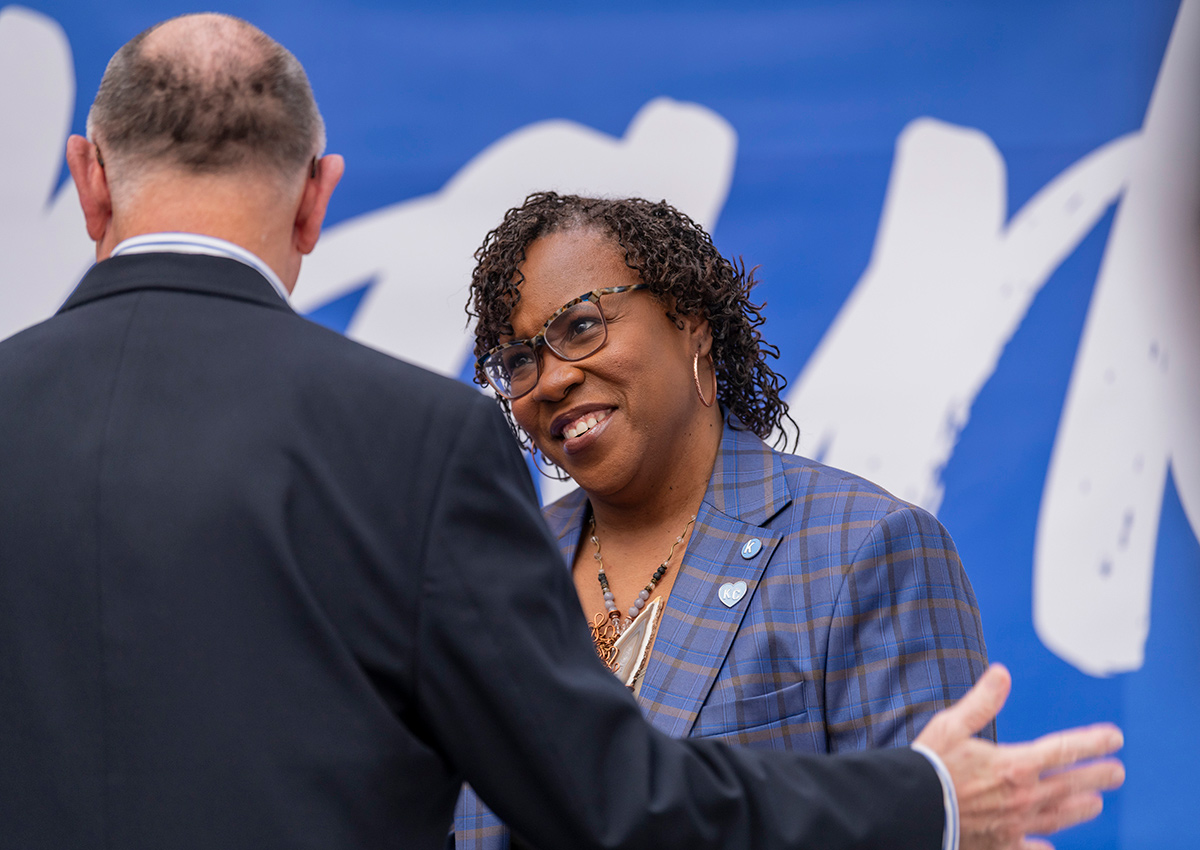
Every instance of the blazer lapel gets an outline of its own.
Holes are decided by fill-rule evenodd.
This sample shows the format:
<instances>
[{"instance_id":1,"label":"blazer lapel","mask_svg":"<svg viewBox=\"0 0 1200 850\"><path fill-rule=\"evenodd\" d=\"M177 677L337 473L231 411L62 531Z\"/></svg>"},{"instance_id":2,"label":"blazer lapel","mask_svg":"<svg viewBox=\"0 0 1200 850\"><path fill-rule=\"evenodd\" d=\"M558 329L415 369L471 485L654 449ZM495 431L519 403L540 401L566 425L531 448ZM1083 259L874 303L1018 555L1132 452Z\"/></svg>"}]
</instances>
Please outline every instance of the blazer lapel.
<instances>
[{"instance_id":1,"label":"blazer lapel","mask_svg":"<svg viewBox=\"0 0 1200 850\"><path fill-rule=\"evenodd\" d=\"M762 575L782 535L762 527L791 501L779 456L751 432L736 429L741 424L730 416L690 541L662 618L638 699L652 725L675 738L687 736L725 660ZM557 538L568 570L573 563L588 505L585 492L576 490L544 509L546 521ZM729 606L720 600L721 589L728 584L738 598Z\"/></svg>"},{"instance_id":2,"label":"blazer lapel","mask_svg":"<svg viewBox=\"0 0 1200 850\"><path fill-rule=\"evenodd\" d=\"M687 736L725 660L762 575L782 535L761 527L791 501L779 457L753 433L737 430L727 422L709 486L660 625L638 698L653 725L676 738ZM727 589L723 603L721 588Z\"/></svg>"}]
</instances>

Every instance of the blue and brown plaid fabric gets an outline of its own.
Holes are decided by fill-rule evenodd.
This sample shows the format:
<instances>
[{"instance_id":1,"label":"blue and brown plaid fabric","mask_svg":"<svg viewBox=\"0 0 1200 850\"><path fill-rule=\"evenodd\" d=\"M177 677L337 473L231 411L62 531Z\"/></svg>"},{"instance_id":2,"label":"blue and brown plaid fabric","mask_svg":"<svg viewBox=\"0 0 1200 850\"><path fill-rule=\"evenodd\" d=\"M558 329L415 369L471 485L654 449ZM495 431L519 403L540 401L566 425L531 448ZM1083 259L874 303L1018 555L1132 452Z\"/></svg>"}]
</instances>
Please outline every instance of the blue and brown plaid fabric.
<instances>
[{"instance_id":1,"label":"blue and brown plaid fabric","mask_svg":"<svg viewBox=\"0 0 1200 850\"><path fill-rule=\"evenodd\" d=\"M638 699L651 723L671 736L715 738L743 746L822 753L907 745L933 714L961 696L986 668L986 652L976 600L949 534L934 517L858 477L799 457L775 452L754 435L727 422L712 477L663 617ZM507 831L469 789L460 800L456 818L456 847L508 848ZM566 563L571 565L587 513L587 498L578 490L545 509L546 520L558 537ZM748 592L730 608L718 599L720 586L744 580Z\"/></svg>"}]
</instances>

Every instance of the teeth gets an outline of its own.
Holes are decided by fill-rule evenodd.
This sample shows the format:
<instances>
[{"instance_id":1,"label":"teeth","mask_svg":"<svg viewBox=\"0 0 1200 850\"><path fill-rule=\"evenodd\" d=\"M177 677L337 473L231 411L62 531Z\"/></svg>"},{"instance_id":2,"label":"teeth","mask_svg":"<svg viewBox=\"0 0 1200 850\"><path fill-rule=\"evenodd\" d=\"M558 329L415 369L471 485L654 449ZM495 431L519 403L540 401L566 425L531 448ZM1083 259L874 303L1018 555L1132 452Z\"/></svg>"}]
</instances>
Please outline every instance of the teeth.
<instances>
[{"instance_id":1,"label":"teeth","mask_svg":"<svg viewBox=\"0 0 1200 850\"><path fill-rule=\"evenodd\" d=\"M566 438L573 438L581 435L585 433L607 418L607 412L599 412L585 415L564 429L563 433Z\"/></svg>"}]
</instances>

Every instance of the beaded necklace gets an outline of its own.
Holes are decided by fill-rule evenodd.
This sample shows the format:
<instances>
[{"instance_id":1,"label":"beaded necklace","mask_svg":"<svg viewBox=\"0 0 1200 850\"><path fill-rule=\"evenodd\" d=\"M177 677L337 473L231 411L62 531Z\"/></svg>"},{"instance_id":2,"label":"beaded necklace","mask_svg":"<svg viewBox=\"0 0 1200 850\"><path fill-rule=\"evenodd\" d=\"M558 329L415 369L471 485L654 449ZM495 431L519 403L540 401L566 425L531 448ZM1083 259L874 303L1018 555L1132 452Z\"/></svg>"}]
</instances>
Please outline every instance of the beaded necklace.
<instances>
[{"instance_id":1,"label":"beaded necklace","mask_svg":"<svg viewBox=\"0 0 1200 850\"><path fill-rule=\"evenodd\" d=\"M615 643L618 637L634 622L645 606L652 592L665 573L677 547L681 543L696 519L694 514L685 525L682 533L675 539L666 558L658 567L627 611L627 617L622 621L621 614L609 585L601 554L601 545L595 530L595 517L591 518L589 527L590 539L595 548L594 559L598 565L598 581L601 587L607 615L597 614L591 623L592 635L599 655L611 668L615 663Z\"/></svg>"}]
</instances>

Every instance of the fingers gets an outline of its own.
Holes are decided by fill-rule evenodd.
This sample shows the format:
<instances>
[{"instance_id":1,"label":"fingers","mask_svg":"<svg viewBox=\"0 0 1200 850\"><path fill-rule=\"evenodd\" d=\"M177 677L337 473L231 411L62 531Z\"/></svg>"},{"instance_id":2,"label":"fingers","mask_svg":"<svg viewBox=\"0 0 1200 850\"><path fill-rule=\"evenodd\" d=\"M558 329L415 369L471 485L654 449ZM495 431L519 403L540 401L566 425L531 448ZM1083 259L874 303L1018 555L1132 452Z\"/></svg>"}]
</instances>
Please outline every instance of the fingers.
<instances>
[{"instance_id":1,"label":"fingers","mask_svg":"<svg viewBox=\"0 0 1200 850\"><path fill-rule=\"evenodd\" d=\"M994 663L990 665L973 687L956 703L943 713L956 732L969 736L976 734L995 718L1004 704L1011 688L1011 675L1003 665Z\"/></svg>"},{"instance_id":2,"label":"fingers","mask_svg":"<svg viewBox=\"0 0 1200 850\"><path fill-rule=\"evenodd\" d=\"M1060 808L1068 801L1086 797L1098 799L1099 792L1112 790L1122 785L1125 777L1124 767L1119 761L1111 760L1090 763L1071 770L1043 777L1039 784L1035 806L1038 813ZM1034 829L1033 832L1044 831Z\"/></svg>"},{"instance_id":3,"label":"fingers","mask_svg":"<svg viewBox=\"0 0 1200 850\"><path fill-rule=\"evenodd\" d=\"M1124 766L1115 759L1085 765L1075 769L1046 777L1041 781L1042 791L1038 796L1043 798L1024 825L1024 832L1035 834L1050 834L1097 817L1103 811L1103 802L1099 792L1117 788L1123 783L1125 775Z\"/></svg>"},{"instance_id":4,"label":"fingers","mask_svg":"<svg viewBox=\"0 0 1200 850\"><path fill-rule=\"evenodd\" d=\"M1082 793L1070 796L1053 807L1037 814L1028 821L1027 832L1034 834L1050 834L1095 818L1103 811L1103 801L1099 793Z\"/></svg>"},{"instance_id":5,"label":"fingers","mask_svg":"<svg viewBox=\"0 0 1200 850\"><path fill-rule=\"evenodd\" d=\"M1110 755L1123 746L1123 734L1116 726L1106 723L1093 725L1051 734L1019 747L1027 752L1020 753L1022 758L1028 757L1043 771L1070 766L1078 762Z\"/></svg>"},{"instance_id":6,"label":"fingers","mask_svg":"<svg viewBox=\"0 0 1200 850\"><path fill-rule=\"evenodd\" d=\"M1042 780L1049 796L1058 792L1062 797L1069 793L1084 791L1103 791L1114 790L1123 784L1125 777L1124 765L1118 759L1106 759L1099 761L1089 762L1065 771L1043 775Z\"/></svg>"}]
</instances>

